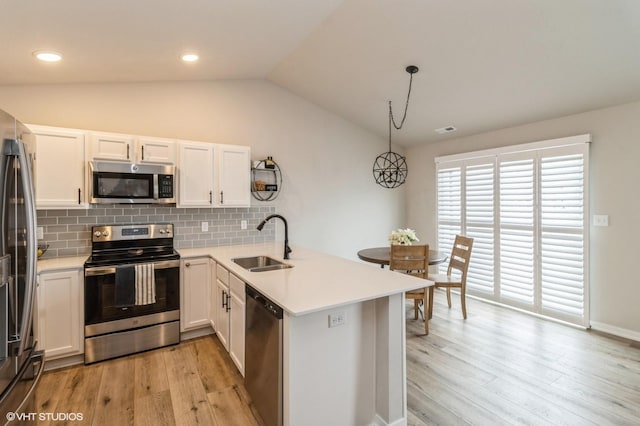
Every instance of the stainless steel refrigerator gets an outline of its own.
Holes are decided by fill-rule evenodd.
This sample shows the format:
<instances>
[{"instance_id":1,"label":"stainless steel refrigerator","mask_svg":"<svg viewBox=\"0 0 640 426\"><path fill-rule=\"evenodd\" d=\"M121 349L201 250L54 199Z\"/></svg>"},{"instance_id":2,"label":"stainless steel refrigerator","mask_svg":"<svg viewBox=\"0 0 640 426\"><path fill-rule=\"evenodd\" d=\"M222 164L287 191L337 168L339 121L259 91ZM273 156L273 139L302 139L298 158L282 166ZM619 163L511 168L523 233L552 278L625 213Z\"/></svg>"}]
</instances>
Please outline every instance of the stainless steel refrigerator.
<instances>
[{"instance_id":1,"label":"stainless steel refrigerator","mask_svg":"<svg viewBox=\"0 0 640 426\"><path fill-rule=\"evenodd\" d=\"M0 423L20 418L21 413L28 414L34 412L33 394L44 366L42 351L37 351L33 330L33 317L34 313L37 251L36 216L32 168L32 155L33 140L29 130L12 116L0 110L0 192L0 398Z\"/></svg>"}]
</instances>

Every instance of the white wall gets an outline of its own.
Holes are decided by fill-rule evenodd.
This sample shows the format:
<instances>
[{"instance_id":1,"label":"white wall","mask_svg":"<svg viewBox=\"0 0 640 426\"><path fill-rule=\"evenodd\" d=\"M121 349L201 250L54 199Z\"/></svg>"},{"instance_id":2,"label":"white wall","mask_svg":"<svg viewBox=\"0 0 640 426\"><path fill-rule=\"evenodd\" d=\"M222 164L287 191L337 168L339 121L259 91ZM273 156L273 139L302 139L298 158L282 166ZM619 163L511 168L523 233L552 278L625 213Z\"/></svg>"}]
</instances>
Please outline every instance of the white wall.
<instances>
[{"instance_id":1,"label":"white wall","mask_svg":"<svg viewBox=\"0 0 640 426\"><path fill-rule=\"evenodd\" d=\"M436 242L436 190L434 157L451 154L588 133L592 135L590 155L590 214L609 214L609 227L590 227L590 259L591 321L593 328L640 340L640 276L637 272L640 254L640 222L637 217L640 210L640 199L638 187L640 180L640 102L628 104L463 138L447 140L440 143L411 148L407 151L408 165L412 177L407 181L407 225L415 228L424 242Z\"/></svg>"},{"instance_id":2,"label":"white wall","mask_svg":"<svg viewBox=\"0 0 640 426\"><path fill-rule=\"evenodd\" d=\"M260 80L235 80L215 82L179 82L124 84L90 84L22 86L0 86L0 107L26 123L245 145L251 146L253 159L261 159L270 154L283 170L284 182L282 192L275 202L277 211L289 220L290 243L353 259L357 250L364 247L387 244L388 232L404 224L404 188L389 190L376 185L371 174L374 158L386 149L385 141L269 82ZM278 227L276 238L282 240L282 226ZM254 207L262 203L253 200Z\"/></svg>"}]
</instances>

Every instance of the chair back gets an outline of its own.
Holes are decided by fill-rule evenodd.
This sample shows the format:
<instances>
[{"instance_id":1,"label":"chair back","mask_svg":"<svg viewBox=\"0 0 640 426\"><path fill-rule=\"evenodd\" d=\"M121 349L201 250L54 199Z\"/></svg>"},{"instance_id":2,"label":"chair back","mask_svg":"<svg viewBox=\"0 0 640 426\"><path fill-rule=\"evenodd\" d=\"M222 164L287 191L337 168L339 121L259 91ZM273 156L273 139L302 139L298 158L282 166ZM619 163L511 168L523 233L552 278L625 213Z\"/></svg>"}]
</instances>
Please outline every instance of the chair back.
<instances>
[{"instance_id":1,"label":"chair back","mask_svg":"<svg viewBox=\"0 0 640 426\"><path fill-rule=\"evenodd\" d=\"M451 277L452 270L458 270L461 274L461 282L465 283L470 259L473 242L473 238L456 235L453 246L447 271L447 275Z\"/></svg>"},{"instance_id":2,"label":"chair back","mask_svg":"<svg viewBox=\"0 0 640 426\"><path fill-rule=\"evenodd\" d=\"M391 245L390 254L390 270L400 271L404 273L422 278L427 278L429 261L429 245Z\"/></svg>"}]
</instances>

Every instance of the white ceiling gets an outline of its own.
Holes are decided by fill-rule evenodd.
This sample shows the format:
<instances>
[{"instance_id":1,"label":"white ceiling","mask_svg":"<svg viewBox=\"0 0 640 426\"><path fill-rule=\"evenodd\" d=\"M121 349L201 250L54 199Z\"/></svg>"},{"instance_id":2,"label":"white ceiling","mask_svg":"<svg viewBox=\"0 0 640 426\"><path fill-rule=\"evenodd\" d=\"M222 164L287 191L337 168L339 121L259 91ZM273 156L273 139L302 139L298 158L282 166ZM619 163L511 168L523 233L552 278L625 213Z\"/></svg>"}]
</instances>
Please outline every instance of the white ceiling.
<instances>
[{"instance_id":1,"label":"white ceiling","mask_svg":"<svg viewBox=\"0 0 640 426\"><path fill-rule=\"evenodd\" d=\"M265 78L376 133L387 139L387 101L392 100L396 117L402 115L409 78L404 68L413 63L421 68L415 76L407 120L403 129L393 134L394 142L409 146L566 115L640 99L640 0L257 0L2 0L0 11L0 85L28 84ZM61 64L42 64L33 58L32 51L51 48L65 55ZM178 59L185 51L197 51L202 59L196 64L184 64ZM434 128L454 125L460 130L447 136L436 135Z\"/></svg>"}]
</instances>

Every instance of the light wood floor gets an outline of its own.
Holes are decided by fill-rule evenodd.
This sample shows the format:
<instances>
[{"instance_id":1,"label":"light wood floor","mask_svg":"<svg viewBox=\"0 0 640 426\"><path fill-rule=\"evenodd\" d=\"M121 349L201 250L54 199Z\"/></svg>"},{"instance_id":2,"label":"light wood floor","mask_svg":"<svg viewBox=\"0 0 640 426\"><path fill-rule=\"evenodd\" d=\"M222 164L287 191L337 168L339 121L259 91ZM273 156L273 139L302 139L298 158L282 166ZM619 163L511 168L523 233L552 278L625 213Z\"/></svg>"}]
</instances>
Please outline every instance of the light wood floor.
<instances>
[{"instance_id":1,"label":"light wood floor","mask_svg":"<svg viewBox=\"0 0 640 426\"><path fill-rule=\"evenodd\" d=\"M539 319L517 312L468 299L468 319L464 322L456 297L452 310L447 309L443 292L437 292L429 336L424 336L422 322L407 320L407 379L409 425L513 424L550 425L640 425L640 344L601 335ZM242 382L242 378L215 337L210 336L185 342L180 345L87 366L81 366L45 373L36 392L37 411L41 413L83 413L84 420L69 425L258 425ZM407 317L412 318L412 306L407 304Z\"/></svg>"},{"instance_id":2,"label":"light wood floor","mask_svg":"<svg viewBox=\"0 0 640 426\"><path fill-rule=\"evenodd\" d=\"M518 312L467 298L468 320L463 320L458 296L452 295L453 305L452 310L447 309L445 293L436 291L433 318L430 323L430 334L424 337L422 322L407 320L407 381L409 425L456 425L465 424L488 425L504 424L545 425L640 425L640 344L540 319ZM413 318L413 313L407 310L408 318Z\"/></svg>"},{"instance_id":3,"label":"light wood floor","mask_svg":"<svg viewBox=\"0 0 640 426\"><path fill-rule=\"evenodd\" d=\"M68 422L69 425L138 425L161 426L167 425L240 426L261 425L254 416L249 398L243 385L243 380L216 337L208 336L181 343L179 345L86 366L78 366L45 373L36 391L36 409L38 413L82 413L83 422ZM67 424L62 421L52 424Z\"/></svg>"}]
</instances>

